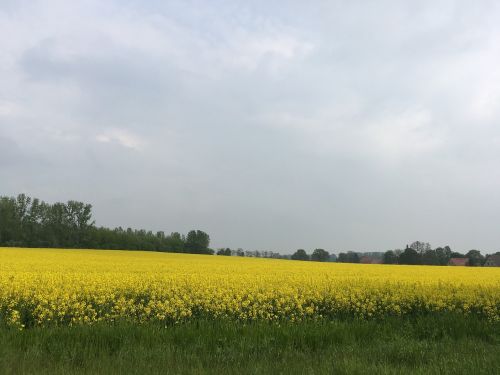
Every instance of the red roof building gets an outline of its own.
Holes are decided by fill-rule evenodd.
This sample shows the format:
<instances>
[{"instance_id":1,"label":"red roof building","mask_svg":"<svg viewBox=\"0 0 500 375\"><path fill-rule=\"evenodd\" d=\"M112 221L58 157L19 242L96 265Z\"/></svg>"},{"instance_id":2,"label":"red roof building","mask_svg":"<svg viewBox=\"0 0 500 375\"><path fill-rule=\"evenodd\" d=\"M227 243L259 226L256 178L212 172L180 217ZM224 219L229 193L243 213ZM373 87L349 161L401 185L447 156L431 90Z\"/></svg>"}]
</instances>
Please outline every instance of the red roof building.
<instances>
[{"instance_id":1,"label":"red roof building","mask_svg":"<svg viewBox=\"0 0 500 375\"><path fill-rule=\"evenodd\" d=\"M469 259L467 258L451 258L448 263L449 266L468 266L469 264Z\"/></svg>"}]
</instances>

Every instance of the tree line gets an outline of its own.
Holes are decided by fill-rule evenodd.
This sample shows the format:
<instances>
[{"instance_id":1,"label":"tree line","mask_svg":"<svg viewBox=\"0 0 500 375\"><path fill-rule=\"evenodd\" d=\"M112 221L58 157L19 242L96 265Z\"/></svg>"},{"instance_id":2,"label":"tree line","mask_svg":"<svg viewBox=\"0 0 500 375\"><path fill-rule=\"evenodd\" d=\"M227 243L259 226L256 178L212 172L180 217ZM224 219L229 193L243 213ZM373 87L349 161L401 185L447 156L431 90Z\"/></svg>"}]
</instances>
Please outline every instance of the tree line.
<instances>
[{"instance_id":1,"label":"tree line","mask_svg":"<svg viewBox=\"0 0 500 375\"><path fill-rule=\"evenodd\" d=\"M336 255L330 253L323 249L315 249L310 256L304 249L298 249L295 253L291 255L281 254L277 252L271 251L260 251L256 250L252 251L248 250L244 250L240 248L236 250L228 248L221 248L217 250L216 255L223 256L255 257L281 259L309 261L317 261L322 262L331 261L335 261Z\"/></svg>"},{"instance_id":2,"label":"tree line","mask_svg":"<svg viewBox=\"0 0 500 375\"><path fill-rule=\"evenodd\" d=\"M298 249L291 255L284 255L274 252L244 251L243 249L233 250L229 248L222 248L217 250L217 255L228 256L236 256L259 257L294 260L305 261L330 262L347 263L368 263L391 264L414 265L439 265L444 266L449 265L451 259L467 259L467 266L481 266L485 263L487 256L481 254L480 250L471 250L464 254L451 250L450 246L438 247L433 250L428 242L415 241L403 250L399 249L382 252L357 252L351 251L345 252L341 252L337 255L320 248L315 249L309 254L303 249ZM499 251L494 255L500 255Z\"/></svg>"},{"instance_id":3,"label":"tree line","mask_svg":"<svg viewBox=\"0 0 500 375\"><path fill-rule=\"evenodd\" d=\"M50 204L35 198L21 194L16 197L0 196L0 246L15 247L79 248L105 249L143 250L185 253L208 254L215 253L209 246L210 238L208 234L200 230L193 230L185 235L175 232L167 235L162 231L155 232L128 228L124 229L120 227L112 229L104 227L96 227L95 222L92 218L92 205L72 200L65 203L59 202Z\"/></svg>"},{"instance_id":4,"label":"tree line","mask_svg":"<svg viewBox=\"0 0 500 375\"><path fill-rule=\"evenodd\" d=\"M323 249L319 248L317 248L310 255L303 249L299 249L293 254L292 255L290 259L293 260L311 261L326 262L334 260L333 258L332 260L332 255L329 254L329 252Z\"/></svg>"},{"instance_id":5,"label":"tree line","mask_svg":"<svg viewBox=\"0 0 500 375\"><path fill-rule=\"evenodd\" d=\"M351 263L361 263L363 256L367 255L380 260L380 263L387 264L420 265L438 265L442 266L449 265L451 259L466 259L469 266L481 266L486 262L486 257L479 250L473 249L464 254L459 252L453 251L449 246L439 247L432 249L431 245L427 242L415 241L404 249L389 250L382 253L358 253L354 252L340 253L337 260L338 262ZM500 255L500 252L495 254Z\"/></svg>"},{"instance_id":6,"label":"tree line","mask_svg":"<svg viewBox=\"0 0 500 375\"><path fill-rule=\"evenodd\" d=\"M177 232L166 234L162 231L151 231L132 229L97 227L92 217L92 205L72 200L65 203L58 202L51 204L19 193L17 197L0 196L0 246L13 247L78 248L136 250L202 254L215 254L221 256L241 256L325 262L334 261L345 263L362 263L364 258L370 258L378 263L391 264L424 265L448 265L452 258L467 259L469 266L482 266L487 258L478 250L471 250L464 254L454 251L448 246L432 248L428 242L415 241L403 250L399 249L382 252L361 253L357 252L341 252L338 256L318 247L310 255L303 249L299 249L291 255L283 255L279 252L222 248L215 251L209 248L210 238L208 234L200 230L193 230L184 235Z\"/></svg>"}]
</instances>

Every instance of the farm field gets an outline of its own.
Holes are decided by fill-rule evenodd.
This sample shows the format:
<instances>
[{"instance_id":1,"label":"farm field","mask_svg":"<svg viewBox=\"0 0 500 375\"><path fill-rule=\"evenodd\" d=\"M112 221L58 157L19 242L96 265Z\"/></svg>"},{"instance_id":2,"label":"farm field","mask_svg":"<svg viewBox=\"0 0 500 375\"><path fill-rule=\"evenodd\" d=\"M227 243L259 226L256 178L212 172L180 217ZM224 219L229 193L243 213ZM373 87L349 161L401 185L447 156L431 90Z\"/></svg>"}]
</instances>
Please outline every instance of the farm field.
<instances>
[{"instance_id":1,"label":"farm field","mask_svg":"<svg viewBox=\"0 0 500 375\"><path fill-rule=\"evenodd\" d=\"M495 268L402 266L342 264L199 255L124 251L0 248L0 366L2 373L13 374L101 373L246 374L361 374L365 373L466 374L500 373L498 350L500 346L500 270Z\"/></svg>"},{"instance_id":2,"label":"farm field","mask_svg":"<svg viewBox=\"0 0 500 375\"><path fill-rule=\"evenodd\" d=\"M2 248L0 252L0 315L2 324L22 329L33 326L72 325L122 321L144 323L149 322L174 323L197 319L212 320L291 322L309 320L329 320L342 318L379 319L394 316L411 316L450 313L473 316L493 322L500 320L500 268L408 266L341 264L182 254L124 251L34 249L18 249Z\"/></svg>"}]
</instances>

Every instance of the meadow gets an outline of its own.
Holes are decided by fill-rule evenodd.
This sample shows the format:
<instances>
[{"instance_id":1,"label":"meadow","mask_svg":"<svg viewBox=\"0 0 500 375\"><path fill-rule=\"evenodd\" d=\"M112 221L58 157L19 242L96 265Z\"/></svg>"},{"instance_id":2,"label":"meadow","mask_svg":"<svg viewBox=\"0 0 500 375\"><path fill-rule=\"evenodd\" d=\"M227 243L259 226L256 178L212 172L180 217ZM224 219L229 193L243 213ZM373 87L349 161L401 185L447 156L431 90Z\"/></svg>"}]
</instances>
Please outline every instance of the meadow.
<instances>
[{"instance_id":1,"label":"meadow","mask_svg":"<svg viewBox=\"0 0 500 375\"><path fill-rule=\"evenodd\" d=\"M423 374L483 374L488 375L500 373L500 360L498 353L500 342L500 325L476 318L450 315L407 318L387 318L382 321L368 320L305 321L300 323L271 324L264 322L253 322L241 324L225 321L192 321L168 326L152 323L141 324L127 323L99 323L92 325L40 327L21 331L14 329L0 329L0 373L5 374L236 374Z\"/></svg>"}]
</instances>

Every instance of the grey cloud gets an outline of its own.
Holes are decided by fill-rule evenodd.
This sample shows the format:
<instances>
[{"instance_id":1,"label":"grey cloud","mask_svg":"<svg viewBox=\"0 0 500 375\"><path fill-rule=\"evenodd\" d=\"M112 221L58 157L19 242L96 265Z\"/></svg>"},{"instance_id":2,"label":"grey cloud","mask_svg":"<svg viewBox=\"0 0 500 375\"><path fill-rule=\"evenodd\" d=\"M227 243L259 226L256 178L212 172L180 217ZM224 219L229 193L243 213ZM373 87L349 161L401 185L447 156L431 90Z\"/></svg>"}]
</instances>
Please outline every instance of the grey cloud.
<instances>
[{"instance_id":1,"label":"grey cloud","mask_svg":"<svg viewBox=\"0 0 500 375\"><path fill-rule=\"evenodd\" d=\"M0 164L3 168L16 166L22 163L23 155L17 144L11 140L5 137L0 136Z\"/></svg>"},{"instance_id":2,"label":"grey cloud","mask_svg":"<svg viewBox=\"0 0 500 375\"><path fill-rule=\"evenodd\" d=\"M498 68L500 28L496 22L499 6L486 1L470 5L462 1L412 2L300 2L153 2L101 3L96 1L66 5L59 2L10 4L0 16L0 23L15 38L0 51L0 132L3 193L15 194L21 190L48 200L77 199L93 201L98 224L185 231L196 227L212 234L213 245L291 251L297 248L323 247L331 251L397 248L417 239L465 250L475 247L496 252L495 226L500 213L498 200L500 149ZM1 109L5 100L16 112ZM4 167L15 161L17 168Z\"/></svg>"}]
</instances>

